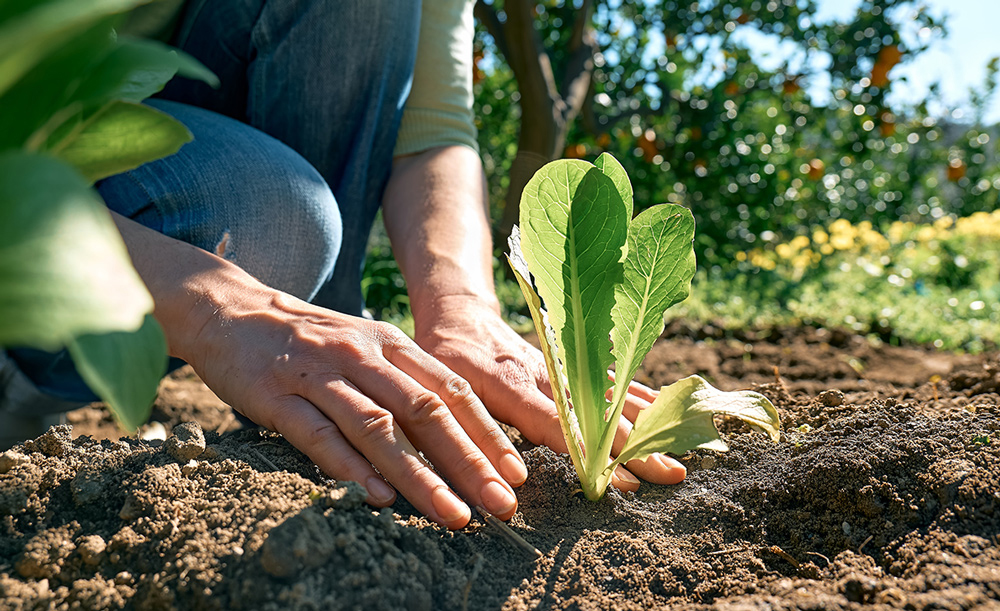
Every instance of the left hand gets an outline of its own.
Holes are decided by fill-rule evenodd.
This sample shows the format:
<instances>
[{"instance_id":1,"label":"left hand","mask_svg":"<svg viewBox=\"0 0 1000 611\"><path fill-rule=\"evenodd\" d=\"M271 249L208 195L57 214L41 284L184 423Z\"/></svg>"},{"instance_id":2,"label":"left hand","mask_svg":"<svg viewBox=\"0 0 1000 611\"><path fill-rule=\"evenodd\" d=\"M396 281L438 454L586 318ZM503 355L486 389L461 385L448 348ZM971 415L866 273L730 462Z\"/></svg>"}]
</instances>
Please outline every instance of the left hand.
<instances>
[{"instance_id":1,"label":"left hand","mask_svg":"<svg viewBox=\"0 0 1000 611\"><path fill-rule=\"evenodd\" d=\"M555 405L543 355L506 324L495 308L472 297L456 296L440 299L434 308L424 308L424 319L416 321L416 343L466 380L494 418L517 428L532 443L547 446L558 452L567 452ZM638 477L656 484L677 484L685 478L686 470L679 462L661 453L641 461L634 460L627 463L627 469L619 466L612 478L612 484L622 490L637 490L640 482ZM629 433L637 414L655 398L656 392L633 382L616 436L612 455L617 455Z\"/></svg>"}]
</instances>

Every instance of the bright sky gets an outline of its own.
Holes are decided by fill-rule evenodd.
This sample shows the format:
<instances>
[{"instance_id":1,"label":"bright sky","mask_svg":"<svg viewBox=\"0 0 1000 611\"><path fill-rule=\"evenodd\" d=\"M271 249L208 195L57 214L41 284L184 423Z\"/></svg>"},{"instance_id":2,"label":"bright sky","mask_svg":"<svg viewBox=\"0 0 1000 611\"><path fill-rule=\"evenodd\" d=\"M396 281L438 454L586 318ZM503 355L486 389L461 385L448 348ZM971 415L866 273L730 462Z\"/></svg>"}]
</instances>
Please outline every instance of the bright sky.
<instances>
[{"instance_id":1,"label":"bright sky","mask_svg":"<svg viewBox=\"0 0 1000 611\"><path fill-rule=\"evenodd\" d=\"M930 84L940 81L943 95L950 105L959 106L968 100L968 88L981 85L985 78L987 62L993 57L1000 56L1000 37L997 33L997 26L1000 22L1000 0L922 0L935 15L947 15L948 36L935 42L932 47L917 59L894 69L891 76L895 82L899 76L907 76L908 82L895 83L892 90L902 101L918 101L925 95ZM819 18L849 19L856 10L860 0L817 0L820 7ZM1000 96L992 102L985 119L988 124L1000 122Z\"/></svg>"}]
</instances>

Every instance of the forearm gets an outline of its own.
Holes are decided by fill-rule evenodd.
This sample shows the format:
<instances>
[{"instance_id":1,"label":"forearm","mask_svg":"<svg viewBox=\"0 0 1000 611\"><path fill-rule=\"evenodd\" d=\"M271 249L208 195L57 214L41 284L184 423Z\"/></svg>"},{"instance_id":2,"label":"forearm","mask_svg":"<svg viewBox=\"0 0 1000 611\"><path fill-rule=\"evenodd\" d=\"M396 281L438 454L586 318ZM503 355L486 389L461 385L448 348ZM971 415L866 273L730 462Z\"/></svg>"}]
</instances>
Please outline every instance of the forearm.
<instances>
[{"instance_id":1,"label":"forearm","mask_svg":"<svg viewBox=\"0 0 1000 611\"><path fill-rule=\"evenodd\" d=\"M407 282L414 318L418 325L432 313L450 305L473 300L500 312L493 283L491 234L488 213L485 179L478 155L467 147L456 146L434 149L396 160L383 202L384 221L397 259Z\"/></svg>"},{"instance_id":2,"label":"forearm","mask_svg":"<svg viewBox=\"0 0 1000 611\"><path fill-rule=\"evenodd\" d=\"M265 289L238 266L193 245L168 237L116 213L112 213L133 263L154 299L154 315L164 329L170 354L189 361L199 357L194 345L202 331L214 320L225 305L232 302L233 293L237 291L245 293L258 289Z\"/></svg>"}]
</instances>

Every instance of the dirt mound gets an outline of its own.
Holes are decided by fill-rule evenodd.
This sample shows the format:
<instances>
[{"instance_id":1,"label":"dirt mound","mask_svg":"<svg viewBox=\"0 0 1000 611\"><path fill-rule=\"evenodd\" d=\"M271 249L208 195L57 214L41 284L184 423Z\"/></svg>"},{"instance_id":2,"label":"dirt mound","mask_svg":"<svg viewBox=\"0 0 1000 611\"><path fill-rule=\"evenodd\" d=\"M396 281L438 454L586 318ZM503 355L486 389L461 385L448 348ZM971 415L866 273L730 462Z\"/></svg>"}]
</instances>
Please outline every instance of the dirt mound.
<instances>
[{"instance_id":1,"label":"dirt mound","mask_svg":"<svg viewBox=\"0 0 1000 611\"><path fill-rule=\"evenodd\" d=\"M697 372L724 389L753 387L773 399L782 417L784 439L776 445L737 422L719 422L732 449L726 454L696 451L682 457L690 472L684 484L666 487L644 484L636 494L610 493L597 504L584 499L569 461L544 448L524 448L531 476L519 492L520 510L509 524L543 554L526 554L481 519L459 532L446 532L415 514L405 500L380 512L363 505L363 492L354 483L330 481L279 436L252 429L213 433L233 423L216 399L197 400L204 388L183 373L170 382L185 400L157 409L168 429L196 413L210 430L186 424L165 441L73 439L69 427L61 427L0 456L0 609L653 609L999 609L1000 587L1000 403L996 355L959 356L920 349L874 345L860 338L806 329L727 339L684 337L657 344L640 378L657 385ZM96 412L72 417L101 433Z\"/></svg>"}]
</instances>

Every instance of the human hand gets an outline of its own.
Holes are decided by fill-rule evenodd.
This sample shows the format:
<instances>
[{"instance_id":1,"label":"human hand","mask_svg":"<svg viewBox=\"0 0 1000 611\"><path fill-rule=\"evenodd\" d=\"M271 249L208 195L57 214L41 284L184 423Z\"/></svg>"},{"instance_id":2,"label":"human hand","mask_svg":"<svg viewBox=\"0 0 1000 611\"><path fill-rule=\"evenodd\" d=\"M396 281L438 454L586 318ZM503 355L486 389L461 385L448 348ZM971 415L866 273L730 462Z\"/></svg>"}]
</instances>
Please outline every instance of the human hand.
<instances>
[{"instance_id":1,"label":"human hand","mask_svg":"<svg viewBox=\"0 0 1000 611\"><path fill-rule=\"evenodd\" d=\"M475 299L462 296L441 299L432 307L421 307L422 317L416 320L416 342L425 350L467 380L494 417L517 428L532 443L548 446L558 452L568 452L554 405L543 354L524 340L505 323L494 308ZM623 490L636 490L640 483L638 477L657 484L676 484L684 479L687 470L677 461L660 453L641 461L629 461L625 467L619 466L612 477L612 485ZM634 381L630 386L622 417L617 430L612 454L616 456L623 446L638 413L652 402L658 393Z\"/></svg>"},{"instance_id":2,"label":"human hand","mask_svg":"<svg viewBox=\"0 0 1000 611\"><path fill-rule=\"evenodd\" d=\"M505 520L516 511L516 499L511 488L524 482L528 472L515 449L473 392L468 383L425 352L395 327L333 312L259 285L241 283L240 287L229 286L214 315L191 343L190 354L181 354L220 397L256 423L281 433L333 478L358 481L368 489L368 502L379 507L391 504L395 495L390 483L420 511L448 528L460 528L468 522L472 512L459 496Z\"/></svg>"}]
</instances>

